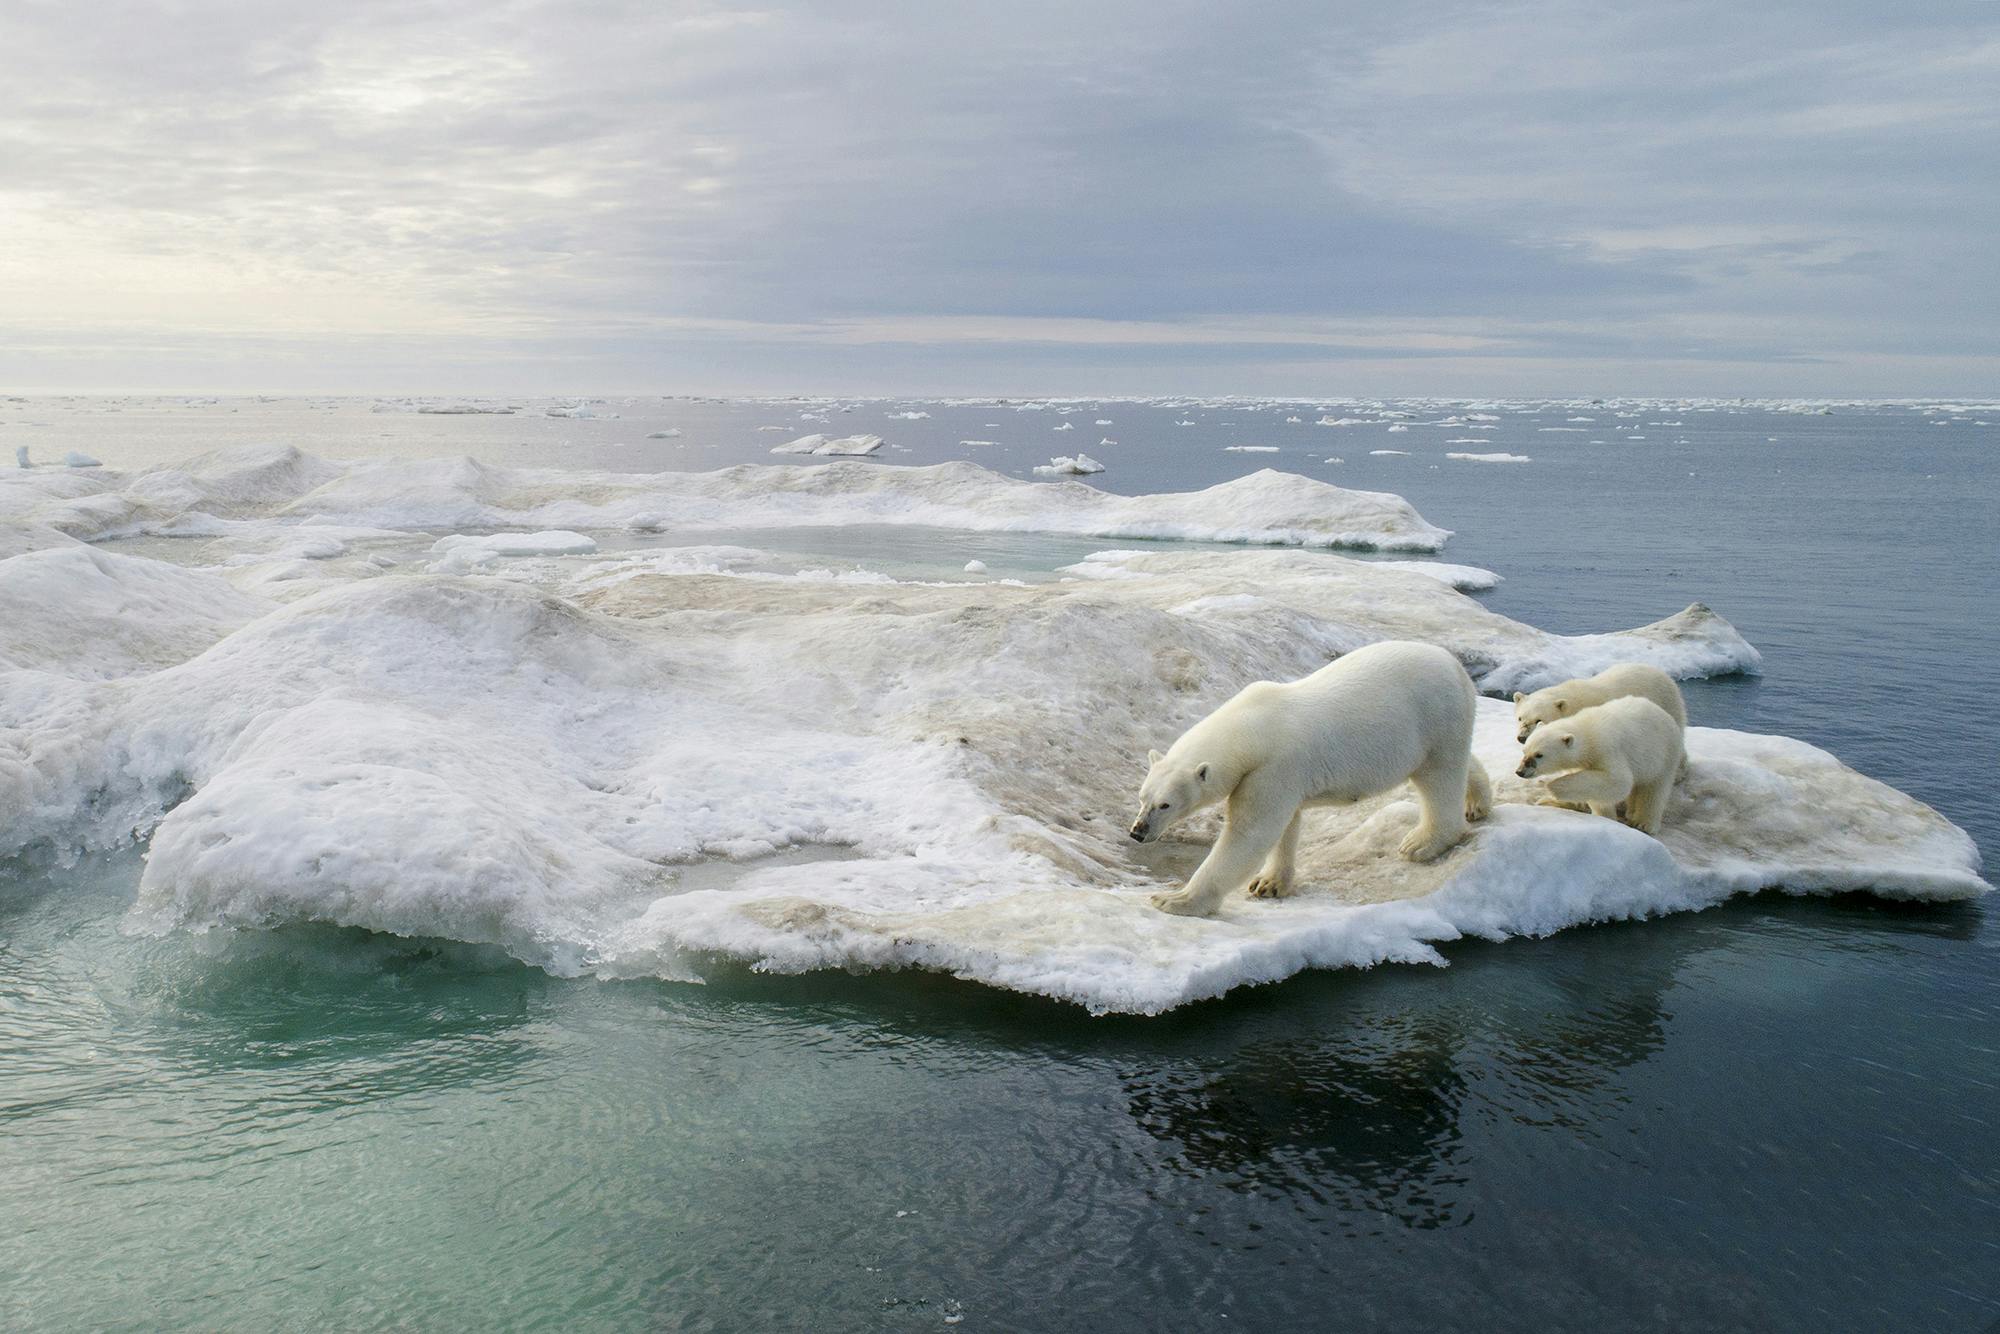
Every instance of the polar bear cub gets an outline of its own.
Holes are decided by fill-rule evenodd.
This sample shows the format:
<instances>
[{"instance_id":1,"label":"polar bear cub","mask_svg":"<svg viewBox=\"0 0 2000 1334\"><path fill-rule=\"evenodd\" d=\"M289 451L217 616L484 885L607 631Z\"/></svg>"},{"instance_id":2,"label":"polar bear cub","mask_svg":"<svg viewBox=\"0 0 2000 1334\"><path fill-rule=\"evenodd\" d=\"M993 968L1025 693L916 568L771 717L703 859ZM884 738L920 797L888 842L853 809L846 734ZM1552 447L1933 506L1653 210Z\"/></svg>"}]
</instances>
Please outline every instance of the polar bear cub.
<instances>
[{"instance_id":1,"label":"polar bear cub","mask_svg":"<svg viewBox=\"0 0 2000 1334\"><path fill-rule=\"evenodd\" d=\"M1688 720L1683 696L1674 679L1659 668L1641 663L1619 663L1594 676L1567 681L1525 695L1517 691L1513 697L1518 727L1517 741L1524 744L1535 727L1621 697L1634 696L1650 700L1669 714L1684 729Z\"/></svg>"},{"instance_id":2,"label":"polar bear cub","mask_svg":"<svg viewBox=\"0 0 2000 1334\"><path fill-rule=\"evenodd\" d=\"M1553 804L1585 803L1593 814L1618 819L1620 802L1624 803L1623 821L1649 834L1658 834L1673 784L1684 758L1683 725L1651 700L1628 695L1580 711L1573 716L1540 725L1527 738L1517 775L1524 778L1546 777Z\"/></svg>"},{"instance_id":3,"label":"polar bear cub","mask_svg":"<svg viewBox=\"0 0 2000 1334\"><path fill-rule=\"evenodd\" d=\"M1465 838L1468 819L1482 819L1492 802L1488 776L1470 751L1477 693L1462 665L1442 647L1390 640L1355 650L1300 681L1251 684L1181 736L1164 756L1153 751L1130 835L1148 843L1189 813L1220 801L1228 803L1223 833L1184 889L1154 895L1154 906L1179 915L1208 915L1247 880L1252 897L1280 897L1291 891L1303 807L1348 804L1411 781L1420 803L1420 819L1399 849L1411 860L1433 860Z\"/></svg>"}]
</instances>

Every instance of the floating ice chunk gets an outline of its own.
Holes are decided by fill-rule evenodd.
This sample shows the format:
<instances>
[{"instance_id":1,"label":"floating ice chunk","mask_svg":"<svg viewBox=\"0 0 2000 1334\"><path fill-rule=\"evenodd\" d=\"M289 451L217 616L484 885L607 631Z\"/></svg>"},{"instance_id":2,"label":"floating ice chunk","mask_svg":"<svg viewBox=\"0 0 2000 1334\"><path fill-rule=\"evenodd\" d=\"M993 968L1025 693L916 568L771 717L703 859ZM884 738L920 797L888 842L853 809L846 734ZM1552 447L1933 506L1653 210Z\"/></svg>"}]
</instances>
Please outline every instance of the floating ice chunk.
<instances>
[{"instance_id":1,"label":"floating ice chunk","mask_svg":"<svg viewBox=\"0 0 2000 1334\"><path fill-rule=\"evenodd\" d=\"M556 418L581 419L618 419L619 413L604 411L587 404L574 404L570 405L545 408L545 416Z\"/></svg>"},{"instance_id":2,"label":"floating ice chunk","mask_svg":"<svg viewBox=\"0 0 2000 1334\"><path fill-rule=\"evenodd\" d=\"M1533 461L1530 456L1501 452L1478 453L1456 452L1448 452L1446 457L1450 459L1483 463L1528 463Z\"/></svg>"},{"instance_id":3,"label":"floating ice chunk","mask_svg":"<svg viewBox=\"0 0 2000 1334\"><path fill-rule=\"evenodd\" d=\"M1481 437L1460 437L1452 439L1446 441L1447 444L1483 444L1487 442Z\"/></svg>"},{"instance_id":4,"label":"floating ice chunk","mask_svg":"<svg viewBox=\"0 0 2000 1334\"><path fill-rule=\"evenodd\" d=\"M969 447L988 447L997 445L998 441L971 439L963 439L958 442L960 446Z\"/></svg>"},{"instance_id":5,"label":"floating ice chunk","mask_svg":"<svg viewBox=\"0 0 2000 1334\"><path fill-rule=\"evenodd\" d=\"M1564 419L1569 423L1582 423L1593 422L1595 418L1587 416L1574 416Z\"/></svg>"},{"instance_id":6,"label":"floating ice chunk","mask_svg":"<svg viewBox=\"0 0 2000 1334\"><path fill-rule=\"evenodd\" d=\"M1094 423L1097 426L1107 426L1113 424L1112 419L1096 419Z\"/></svg>"},{"instance_id":7,"label":"floating ice chunk","mask_svg":"<svg viewBox=\"0 0 2000 1334\"><path fill-rule=\"evenodd\" d=\"M1193 420L1189 419L1176 420L1175 425L1179 427L1191 427L1197 424Z\"/></svg>"},{"instance_id":8,"label":"floating ice chunk","mask_svg":"<svg viewBox=\"0 0 2000 1334\"><path fill-rule=\"evenodd\" d=\"M920 420L929 418L931 414L925 411L904 411L886 414L890 419L911 420Z\"/></svg>"},{"instance_id":9,"label":"floating ice chunk","mask_svg":"<svg viewBox=\"0 0 2000 1334\"><path fill-rule=\"evenodd\" d=\"M1376 449L1368 452L1373 456L1407 456L1409 451L1393 449Z\"/></svg>"},{"instance_id":10,"label":"floating ice chunk","mask_svg":"<svg viewBox=\"0 0 2000 1334\"><path fill-rule=\"evenodd\" d=\"M1090 475L1105 472L1104 466L1082 452L1073 457L1060 456L1053 458L1049 464L1035 467L1034 472L1039 475Z\"/></svg>"},{"instance_id":11,"label":"floating ice chunk","mask_svg":"<svg viewBox=\"0 0 2000 1334\"><path fill-rule=\"evenodd\" d=\"M1224 447L1224 452L1257 453L1271 453L1280 452L1279 447L1254 445L1233 445Z\"/></svg>"},{"instance_id":12,"label":"floating ice chunk","mask_svg":"<svg viewBox=\"0 0 2000 1334\"><path fill-rule=\"evenodd\" d=\"M1540 433L1588 433L1587 428L1560 426L1558 427L1543 427L1537 428Z\"/></svg>"},{"instance_id":13,"label":"floating ice chunk","mask_svg":"<svg viewBox=\"0 0 2000 1334\"><path fill-rule=\"evenodd\" d=\"M1285 418L1286 424L1298 424L1302 423L1302 418L1294 415Z\"/></svg>"},{"instance_id":14,"label":"floating ice chunk","mask_svg":"<svg viewBox=\"0 0 2000 1334\"><path fill-rule=\"evenodd\" d=\"M1119 442L1110 438L1100 438L1100 446L1114 446Z\"/></svg>"},{"instance_id":15,"label":"floating ice chunk","mask_svg":"<svg viewBox=\"0 0 2000 1334\"><path fill-rule=\"evenodd\" d=\"M822 434L809 434L772 449L773 454L799 454L825 456L850 456L869 455L878 451L885 442L879 435L861 434L843 437L832 437Z\"/></svg>"},{"instance_id":16,"label":"floating ice chunk","mask_svg":"<svg viewBox=\"0 0 2000 1334\"><path fill-rule=\"evenodd\" d=\"M963 568L966 573L988 573L988 566L982 561L974 559L968 561Z\"/></svg>"},{"instance_id":17,"label":"floating ice chunk","mask_svg":"<svg viewBox=\"0 0 2000 1334\"><path fill-rule=\"evenodd\" d=\"M1406 432L1410 429L1406 424L1398 423L1390 425L1387 429L1389 433L1402 432Z\"/></svg>"},{"instance_id":18,"label":"floating ice chunk","mask_svg":"<svg viewBox=\"0 0 2000 1334\"><path fill-rule=\"evenodd\" d=\"M678 428L668 428L660 431L648 432L646 439L668 439L681 437L683 432Z\"/></svg>"},{"instance_id":19,"label":"floating ice chunk","mask_svg":"<svg viewBox=\"0 0 2000 1334\"><path fill-rule=\"evenodd\" d=\"M101 461L94 457L87 454L75 451L70 451L65 454L64 461L66 466L74 468L92 468L102 466Z\"/></svg>"},{"instance_id":20,"label":"floating ice chunk","mask_svg":"<svg viewBox=\"0 0 2000 1334\"><path fill-rule=\"evenodd\" d=\"M1324 426L1337 427L1357 426L1370 423L1370 419L1355 417L1344 417L1336 418L1330 415L1319 418L1316 424Z\"/></svg>"},{"instance_id":21,"label":"floating ice chunk","mask_svg":"<svg viewBox=\"0 0 2000 1334\"><path fill-rule=\"evenodd\" d=\"M461 572L503 557L538 557L591 554L598 550L595 540L585 535L568 531L544 531L528 533L502 533L486 535L455 535L439 539L430 550L440 558L435 565L440 570Z\"/></svg>"},{"instance_id":22,"label":"floating ice chunk","mask_svg":"<svg viewBox=\"0 0 2000 1334\"><path fill-rule=\"evenodd\" d=\"M1065 421L1051 429L1055 431L1068 431L1074 429L1074 423Z\"/></svg>"}]
</instances>

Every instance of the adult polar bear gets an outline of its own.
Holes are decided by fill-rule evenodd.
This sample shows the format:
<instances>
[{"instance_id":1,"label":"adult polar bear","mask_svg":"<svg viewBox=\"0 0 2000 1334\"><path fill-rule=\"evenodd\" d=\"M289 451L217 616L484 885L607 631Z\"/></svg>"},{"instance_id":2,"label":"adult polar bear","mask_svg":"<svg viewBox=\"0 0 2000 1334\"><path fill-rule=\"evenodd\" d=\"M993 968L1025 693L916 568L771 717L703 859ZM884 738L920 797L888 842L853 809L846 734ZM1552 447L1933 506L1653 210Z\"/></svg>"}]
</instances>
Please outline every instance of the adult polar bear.
<instances>
[{"instance_id":1,"label":"adult polar bear","mask_svg":"<svg viewBox=\"0 0 2000 1334\"><path fill-rule=\"evenodd\" d=\"M1253 897L1280 897L1291 891L1303 807L1352 803L1411 781L1420 802L1420 820L1400 846L1404 856L1421 862L1436 858L1465 838L1468 819L1483 818L1492 800L1488 776L1470 752L1477 693L1462 665L1445 649L1416 642L1386 641L1355 650L1299 682L1251 684L1179 738L1164 756L1153 751L1131 837L1149 843L1186 814L1219 801L1227 801L1225 830L1184 889L1154 895L1154 906L1179 915L1208 915L1247 880Z\"/></svg>"}]
</instances>

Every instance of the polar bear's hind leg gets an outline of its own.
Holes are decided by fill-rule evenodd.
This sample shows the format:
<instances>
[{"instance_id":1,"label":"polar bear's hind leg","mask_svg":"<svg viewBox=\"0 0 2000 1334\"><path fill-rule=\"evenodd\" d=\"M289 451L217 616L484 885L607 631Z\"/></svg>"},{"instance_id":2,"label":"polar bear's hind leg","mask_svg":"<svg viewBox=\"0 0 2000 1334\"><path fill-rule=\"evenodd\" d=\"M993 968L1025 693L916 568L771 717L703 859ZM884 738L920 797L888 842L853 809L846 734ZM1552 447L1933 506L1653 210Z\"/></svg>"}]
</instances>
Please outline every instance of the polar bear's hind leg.
<instances>
[{"instance_id":1,"label":"polar bear's hind leg","mask_svg":"<svg viewBox=\"0 0 2000 1334\"><path fill-rule=\"evenodd\" d=\"M1660 783L1635 786L1625 805L1625 822L1649 835L1657 835L1661 827L1672 781L1670 777Z\"/></svg>"},{"instance_id":2,"label":"polar bear's hind leg","mask_svg":"<svg viewBox=\"0 0 2000 1334\"><path fill-rule=\"evenodd\" d=\"M1432 760L1411 776L1410 781L1418 797L1420 813L1417 825L1402 841L1399 850L1406 859L1419 862L1434 860L1462 840L1467 834L1466 809L1472 780L1468 771L1469 753L1462 753L1453 760Z\"/></svg>"},{"instance_id":3,"label":"polar bear's hind leg","mask_svg":"<svg viewBox=\"0 0 2000 1334\"><path fill-rule=\"evenodd\" d=\"M1482 821L1490 812L1492 804L1492 789L1489 776L1480 761L1475 756L1469 758L1464 808L1467 821Z\"/></svg>"}]
</instances>

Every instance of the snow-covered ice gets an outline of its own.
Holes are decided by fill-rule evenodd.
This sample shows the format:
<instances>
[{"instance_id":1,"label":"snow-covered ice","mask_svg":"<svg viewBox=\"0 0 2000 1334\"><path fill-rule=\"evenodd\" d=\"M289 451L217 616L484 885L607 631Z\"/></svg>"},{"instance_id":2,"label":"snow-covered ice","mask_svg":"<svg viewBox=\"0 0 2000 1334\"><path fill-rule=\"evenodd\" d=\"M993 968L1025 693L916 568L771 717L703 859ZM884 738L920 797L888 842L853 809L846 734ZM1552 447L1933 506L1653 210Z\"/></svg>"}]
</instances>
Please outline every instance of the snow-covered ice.
<instances>
[{"instance_id":1,"label":"snow-covered ice","mask_svg":"<svg viewBox=\"0 0 2000 1334\"><path fill-rule=\"evenodd\" d=\"M1086 454L1080 452L1074 456L1059 456L1052 458L1049 464L1036 466L1033 470L1036 474L1050 476L1079 475L1091 475L1105 472L1104 466Z\"/></svg>"},{"instance_id":2,"label":"snow-covered ice","mask_svg":"<svg viewBox=\"0 0 2000 1334\"><path fill-rule=\"evenodd\" d=\"M585 535L568 531L543 531L528 533L504 533L481 535L454 535L439 539L430 549L438 558L437 569L455 572L463 572L503 557L537 557L588 554L597 551L597 541Z\"/></svg>"},{"instance_id":3,"label":"snow-covered ice","mask_svg":"<svg viewBox=\"0 0 2000 1334\"><path fill-rule=\"evenodd\" d=\"M1558 636L1506 618L1452 587L1490 587L1491 571L1288 549L1102 551L1043 581L953 579L943 548L936 578L900 582L863 570L829 571L744 546L599 550L588 529L747 527L896 521L966 529L1225 534L1320 544L1367 521L1423 551L1443 539L1399 501L1266 471L1187 496L1114 497L1077 484L1016 482L965 464L906 469L842 463L651 475L496 469L463 463L347 464L258 450L142 474L39 470L0 477L0 529L19 552L0 561L0 854L58 859L142 839L148 851L131 927L198 931L320 922L493 944L555 972L698 979L724 960L772 971L919 967L1109 1010L1149 1013L1311 967L1440 961L1435 945L1467 934L1496 938L1703 906L1760 887L1950 899L1984 892L1971 839L1928 808L1796 740L1692 728L1690 772L1658 841L1607 820L1523 804L1509 704L1483 701L1477 744L1502 803L1468 843L1430 867L1394 855L1415 808L1401 793L1307 816L1295 898L1231 902L1215 921L1166 917L1146 902L1202 857L1213 819L1141 848L1124 835L1144 759L1250 680L1294 678L1363 643L1409 637L1445 645L1490 693L1529 688L1636 659L1684 676L1757 669L1756 650L1700 605L1633 630ZM75 540L143 530L192 533L215 564L194 569ZM316 571L304 594L276 600L243 581L279 558ZM381 566L367 552L397 537L420 558ZM459 552L488 556L469 573L442 572Z\"/></svg>"},{"instance_id":4,"label":"snow-covered ice","mask_svg":"<svg viewBox=\"0 0 2000 1334\"><path fill-rule=\"evenodd\" d=\"M1117 496L1080 484L1053 485L1013 479L965 461L911 468L842 461L791 467L745 465L704 473L626 473L497 467L469 459L333 462L278 445L206 455L170 467L126 475L115 470L8 472L0 477L0 521L14 519L85 539L213 529L216 519L257 516L276 522L317 521L409 530L632 528L645 531L855 524L917 525L987 532L1039 532L1094 537L1221 541L1430 552L1439 550L1450 533L1426 521L1399 495L1345 488L1267 469L1196 492Z\"/></svg>"},{"instance_id":5,"label":"snow-covered ice","mask_svg":"<svg viewBox=\"0 0 2000 1334\"><path fill-rule=\"evenodd\" d=\"M1533 460L1528 456L1504 452L1448 452L1445 457L1455 460L1484 463L1529 463ZM1476 441L1463 443L1481 443Z\"/></svg>"},{"instance_id":6,"label":"snow-covered ice","mask_svg":"<svg viewBox=\"0 0 2000 1334\"><path fill-rule=\"evenodd\" d=\"M774 454L833 456L847 456L870 455L879 450L885 442L882 436L870 434L860 434L843 437L832 437L816 432L798 437L769 451Z\"/></svg>"}]
</instances>

